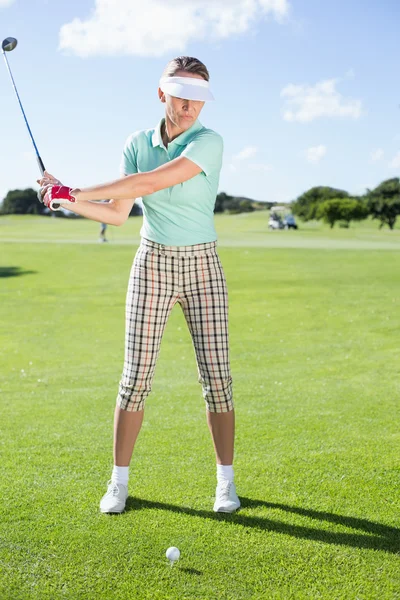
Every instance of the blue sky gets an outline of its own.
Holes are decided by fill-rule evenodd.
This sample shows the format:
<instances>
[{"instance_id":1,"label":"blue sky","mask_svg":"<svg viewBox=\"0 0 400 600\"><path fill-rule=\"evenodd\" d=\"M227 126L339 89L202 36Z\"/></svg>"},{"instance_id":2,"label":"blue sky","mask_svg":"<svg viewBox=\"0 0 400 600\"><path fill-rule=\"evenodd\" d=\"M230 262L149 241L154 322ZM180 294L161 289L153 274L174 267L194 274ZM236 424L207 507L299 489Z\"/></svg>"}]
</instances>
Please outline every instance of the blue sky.
<instances>
[{"instance_id":1,"label":"blue sky","mask_svg":"<svg viewBox=\"0 0 400 600\"><path fill-rule=\"evenodd\" d=\"M67 185L84 186L118 178L121 150L128 135L134 131L154 127L164 113L157 95L158 80L168 60L181 54L196 56L208 66L216 102L206 104L199 121L223 135L225 147L219 190L260 200L283 202L292 200L313 185L330 185L357 194L387 178L400 176L400 80L398 72L400 4L394 0L371 1L349 0L125 0L0 0L1 37L15 36L20 44L8 57L27 116L46 167ZM0 129L1 133L0 196L12 189L37 185L38 169L5 65L0 68Z\"/></svg>"}]
</instances>

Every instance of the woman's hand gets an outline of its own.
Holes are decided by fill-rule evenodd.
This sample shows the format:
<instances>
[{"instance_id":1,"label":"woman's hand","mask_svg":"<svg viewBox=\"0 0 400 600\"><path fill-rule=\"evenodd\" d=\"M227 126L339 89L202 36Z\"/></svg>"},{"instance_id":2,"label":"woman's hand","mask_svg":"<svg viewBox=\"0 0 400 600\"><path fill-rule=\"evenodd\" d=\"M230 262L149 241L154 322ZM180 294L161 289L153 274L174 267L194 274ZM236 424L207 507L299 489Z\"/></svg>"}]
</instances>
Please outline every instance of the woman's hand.
<instances>
[{"instance_id":1,"label":"woman's hand","mask_svg":"<svg viewBox=\"0 0 400 600\"><path fill-rule=\"evenodd\" d=\"M37 183L41 186L37 194L38 200L42 203L44 203L44 197L48 190L50 186L55 185L60 186L64 185L59 180L45 170L44 174L40 180L37 180Z\"/></svg>"},{"instance_id":2,"label":"woman's hand","mask_svg":"<svg viewBox=\"0 0 400 600\"><path fill-rule=\"evenodd\" d=\"M44 174L40 180L37 180L37 183L42 187L49 184L62 186L63 185L60 180L59 180L52 175L46 171L45 170Z\"/></svg>"},{"instance_id":3,"label":"woman's hand","mask_svg":"<svg viewBox=\"0 0 400 600\"><path fill-rule=\"evenodd\" d=\"M44 205L53 211L61 210L63 204L64 208L68 208L68 205L75 204L77 201L75 195L72 194L72 192L76 193L80 190L70 188L66 186L52 185L48 185L40 189L45 191L42 201Z\"/></svg>"}]
</instances>

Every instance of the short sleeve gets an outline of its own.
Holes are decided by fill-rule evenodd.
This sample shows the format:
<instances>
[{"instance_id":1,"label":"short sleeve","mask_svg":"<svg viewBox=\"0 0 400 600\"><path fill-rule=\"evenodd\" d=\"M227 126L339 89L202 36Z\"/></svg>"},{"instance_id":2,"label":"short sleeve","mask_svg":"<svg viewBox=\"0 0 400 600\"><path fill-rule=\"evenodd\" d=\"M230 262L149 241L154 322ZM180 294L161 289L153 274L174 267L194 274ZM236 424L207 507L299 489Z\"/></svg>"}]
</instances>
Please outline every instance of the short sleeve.
<instances>
[{"instance_id":1,"label":"short sleeve","mask_svg":"<svg viewBox=\"0 0 400 600\"><path fill-rule=\"evenodd\" d=\"M180 156L182 156L189 159L199 166L207 176L214 171L218 171L222 168L223 145L223 138L217 133L213 131L206 131L204 132L199 132L187 146Z\"/></svg>"},{"instance_id":2,"label":"short sleeve","mask_svg":"<svg viewBox=\"0 0 400 600\"><path fill-rule=\"evenodd\" d=\"M120 173L121 177L128 175L134 174L138 172L135 149L134 144L134 135L132 134L127 140L124 147L121 159L120 168Z\"/></svg>"}]
</instances>

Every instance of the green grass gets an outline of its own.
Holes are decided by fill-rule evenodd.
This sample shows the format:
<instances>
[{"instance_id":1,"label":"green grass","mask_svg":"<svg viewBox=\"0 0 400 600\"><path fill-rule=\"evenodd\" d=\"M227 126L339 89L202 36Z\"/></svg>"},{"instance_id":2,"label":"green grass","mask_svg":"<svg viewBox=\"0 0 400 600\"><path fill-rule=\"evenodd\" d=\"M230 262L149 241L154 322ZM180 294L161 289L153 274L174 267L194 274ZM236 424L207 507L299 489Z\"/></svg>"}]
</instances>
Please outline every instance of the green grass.
<instances>
[{"instance_id":1,"label":"green grass","mask_svg":"<svg viewBox=\"0 0 400 600\"><path fill-rule=\"evenodd\" d=\"M143 427L132 462L128 509L122 516L102 516L97 509L112 467L112 417L123 357L124 301L129 270L139 239L140 219L132 219L122 228L112 230L110 244L97 245L98 225L87 221L22 217L0 217L0 439L2 474L0 521L0 600L39 599L237 600L248 599L400 599L399 413L400 265L400 231L379 230L375 221L344 230L306 224L298 231L266 232L267 214L216 217L220 253L229 287L231 352L237 420L235 476L243 507L236 515L214 515L215 464L190 337L178 305L173 311L165 333ZM172 570L166 563L165 550L174 544L181 549L181 560Z\"/></svg>"}]
</instances>

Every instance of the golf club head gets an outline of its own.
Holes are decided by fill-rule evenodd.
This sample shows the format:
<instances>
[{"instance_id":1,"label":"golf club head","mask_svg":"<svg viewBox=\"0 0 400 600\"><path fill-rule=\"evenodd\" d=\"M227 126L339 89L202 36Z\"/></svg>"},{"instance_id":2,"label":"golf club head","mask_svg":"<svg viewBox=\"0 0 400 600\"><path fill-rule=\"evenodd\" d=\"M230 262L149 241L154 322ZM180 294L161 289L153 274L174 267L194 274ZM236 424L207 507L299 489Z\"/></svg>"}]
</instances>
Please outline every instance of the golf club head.
<instances>
[{"instance_id":1,"label":"golf club head","mask_svg":"<svg viewBox=\"0 0 400 600\"><path fill-rule=\"evenodd\" d=\"M13 50L17 45L17 39L12 37L7 37L9 38L4 39L2 43L2 48L3 52L5 51L9 52Z\"/></svg>"}]
</instances>

